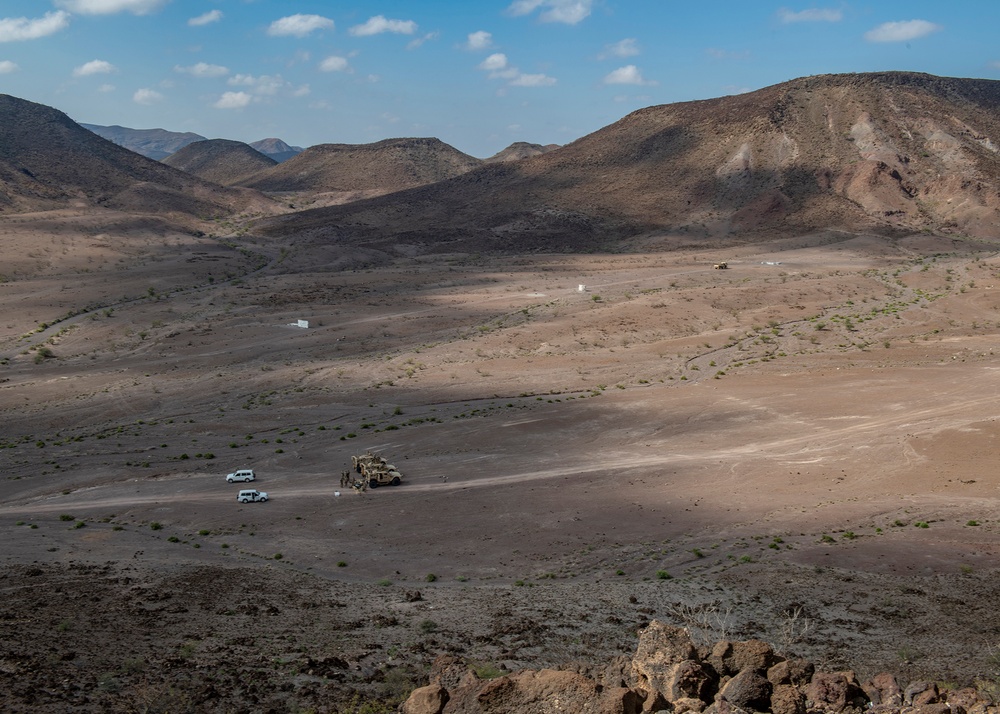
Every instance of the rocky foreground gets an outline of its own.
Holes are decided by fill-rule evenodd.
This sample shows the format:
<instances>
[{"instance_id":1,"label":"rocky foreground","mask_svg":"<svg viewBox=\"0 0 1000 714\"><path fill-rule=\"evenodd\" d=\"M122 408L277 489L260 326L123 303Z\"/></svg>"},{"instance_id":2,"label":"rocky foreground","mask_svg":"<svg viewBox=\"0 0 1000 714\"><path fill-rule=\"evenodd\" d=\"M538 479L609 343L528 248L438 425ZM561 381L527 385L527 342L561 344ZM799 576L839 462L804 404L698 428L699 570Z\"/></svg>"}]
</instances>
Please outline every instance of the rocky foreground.
<instances>
[{"instance_id":1,"label":"rocky foreground","mask_svg":"<svg viewBox=\"0 0 1000 714\"><path fill-rule=\"evenodd\" d=\"M526 670L496 678L485 679L454 656L442 655L435 661L429 685L416 689L400 707L402 714L466 714L490 712L509 714L538 714L552 712L576 712L582 714L637 714L644 712L732 714L743 712L771 712L775 714L849 713L867 710L884 714L909 711L915 714L997 714L995 683L982 682L980 687L951 689L931 681L915 681L902 688L894 675L884 672L861 684L853 671L818 672L810 661L780 657L769 644L761 640L721 641L710 648L697 648L686 630L655 620L640 632L637 651L633 657L619 657L603 668L582 665L575 670Z\"/></svg>"}]
</instances>

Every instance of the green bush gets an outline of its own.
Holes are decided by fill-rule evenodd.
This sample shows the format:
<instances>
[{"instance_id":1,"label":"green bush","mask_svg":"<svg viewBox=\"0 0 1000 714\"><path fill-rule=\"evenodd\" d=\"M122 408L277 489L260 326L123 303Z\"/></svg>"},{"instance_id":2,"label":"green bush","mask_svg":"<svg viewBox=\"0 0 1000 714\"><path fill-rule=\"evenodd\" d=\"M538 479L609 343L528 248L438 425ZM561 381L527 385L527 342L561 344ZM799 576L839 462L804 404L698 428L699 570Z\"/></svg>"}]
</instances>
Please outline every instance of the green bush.
<instances>
[{"instance_id":1,"label":"green bush","mask_svg":"<svg viewBox=\"0 0 1000 714\"><path fill-rule=\"evenodd\" d=\"M662 580L666 580L673 579L671 575L668 571L664 570L658 570L656 573L656 578Z\"/></svg>"},{"instance_id":2,"label":"green bush","mask_svg":"<svg viewBox=\"0 0 1000 714\"><path fill-rule=\"evenodd\" d=\"M61 514L59 517L61 521L70 521L74 520L74 516L67 514Z\"/></svg>"}]
</instances>

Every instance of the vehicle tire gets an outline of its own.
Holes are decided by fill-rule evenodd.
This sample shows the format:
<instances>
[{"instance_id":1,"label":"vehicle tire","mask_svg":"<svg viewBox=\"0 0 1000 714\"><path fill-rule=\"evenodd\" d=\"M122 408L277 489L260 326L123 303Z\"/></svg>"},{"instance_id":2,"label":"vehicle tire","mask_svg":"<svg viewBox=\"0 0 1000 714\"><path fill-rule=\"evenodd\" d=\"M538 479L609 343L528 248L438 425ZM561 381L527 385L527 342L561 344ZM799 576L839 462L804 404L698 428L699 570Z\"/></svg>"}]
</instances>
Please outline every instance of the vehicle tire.
<instances>
[{"instance_id":1,"label":"vehicle tire","mask_svg":"<svg viewBox=\"0 0 1000 714\"><path fill-rule=\"evenodd\" d=\"M373 489L378 487L379 483L376 479L371 479L369 482L369 487Z\"/></svg>"},{"instance_id":2,"label":"vehicle tire","mask_svg":"<svg viewBox=\"0 0 1000 714\"><path fill-rule=\"evenodd\" d=\"M241 498L240 501L241 503L245 504L249 502L249 499L247 498Z\"/></svg>"},{"instance_id":3,"label":"vehicle tire","mask_svg":"<svg viewBox=\"0 0 1000 714\"><path fill-rule=\"evenodd\" d=\"M400 478L398 477L394 477L390 482L392 486L398 486L400 483Z\"/></svg>"}]
</instances>

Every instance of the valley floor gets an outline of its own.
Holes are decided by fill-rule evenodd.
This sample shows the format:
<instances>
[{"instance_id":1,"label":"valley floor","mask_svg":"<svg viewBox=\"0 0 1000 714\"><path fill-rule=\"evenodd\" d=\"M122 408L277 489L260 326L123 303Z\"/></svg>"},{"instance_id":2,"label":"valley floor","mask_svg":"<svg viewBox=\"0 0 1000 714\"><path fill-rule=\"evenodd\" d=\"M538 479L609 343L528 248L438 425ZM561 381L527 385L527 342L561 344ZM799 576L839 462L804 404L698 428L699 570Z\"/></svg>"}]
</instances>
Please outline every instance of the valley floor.
<instances>
[{"instance_id":1,"label":"valley floor","mask_svg":"<svg viewBox=\"0 0 1000 714\"><path fill-rule=\"evenodd\" d=\"M233 702L304 707L349 700L354 690L390 698L421 680L437 652L455 652L484 666L513 668L613 656L634 649L636 629L653 617L689 626L705 641L759 637L825 666L967 682L1000 677L995 656L1000 642L1000 480L992 462L1000 432L995 345L1000 326L1000 244L923 235L896 239L831 232L709 251L668 236L652 236L632 253L522 256L421 255L352 262L350 248L316 254L245 238L237 242L76 229L70 216L62 223L0 225L0 238L35 245L32 259L8 268L0 343L2 589L0 672L14 709L140 707L144 697L204 698L220 711ZM358 492L338 486L352 456L380 452L404 472L403 485ZM226 485L224 474L247 466L259 474L253 484ZM237 504L240 486L268 491L268 503Z\"/></svg>"}]
</instances>

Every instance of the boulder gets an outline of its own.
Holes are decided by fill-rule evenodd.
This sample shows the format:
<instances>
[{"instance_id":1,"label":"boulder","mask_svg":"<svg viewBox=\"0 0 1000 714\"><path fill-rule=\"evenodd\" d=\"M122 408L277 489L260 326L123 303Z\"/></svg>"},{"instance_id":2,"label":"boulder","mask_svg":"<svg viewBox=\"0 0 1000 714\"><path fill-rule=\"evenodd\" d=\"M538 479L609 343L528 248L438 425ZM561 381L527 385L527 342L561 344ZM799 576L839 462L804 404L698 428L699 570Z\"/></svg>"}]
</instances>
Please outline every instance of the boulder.
<instances>
[{"instance_id":1,"label":"boulder","mask_svg":"<svg viewBox=\"0 0 1000 714\"><path fill-rule=\"evenodd\" d=\"M945 699L950 708L957 714L967 713L982 700L978 692L973 688L966 688L962 689L954 690L948 692Z\"/></svg>"},{"instance_id":2,"label":"boulder","mask_svg":"<svg viewBox=\"0 0 1000 714\"><path fill-rule=\"evenodd\" d=\"M732 656L729 665L734 674L749 670L763 675L771 667L783 659L775 653L770 644L761 640L746 640L732 643Z\"/></svg>"},{"instance_id":3,"label":"boulder","mask_svg":"<svg viewBox=\"0 0 1000 714\"><path fill-rule=\"evenodd\" d=\"M638 714L642 704L636 692L623 688L614 688L602 691L595 682L575 673L544 669L539 671L526 670L496 679L464 686L449 693L450 697L442 710L443 714L540 714L574 712L581 714Z\"/></svg>"},{"instance_id":4,"label":"boulder","mask_svg":"<svg viewBox=\"0 0 1000 714\"><path fill-rule=\"evenodd\" d=\"M947 703L941 702L928 704L913 707L909 712L909 714L952 714L952 711Z\"/></svg>"},{"instance_id":5,"label":"boulder","mask_svg":"<svg viewBox=\"0 0 1000 714\"><path fill-rule=\"evenodd\" d=\"M448 690L452 690L462 685L464 679L476 679L466 663L458 658L447 654L440 654L432 664L429 680L431 684L436 683Z\"/></svg>"},{"instance_id":6,"label":"boulder","mask_svg":"<svg viewBox=\"0 0 1000 714\"><path fill-rule=\"evenodd\" d=\"M733 676L746 669L763 674L771 667L783 660L768 643L760 640L748 640L746 641L719 641L712 649L707 661L721 677L728 676Z\"/></svg>"},{"instance_id":7,"label":"boulder","mask_svg":"<svg viewBox=\"0 0 1000 714\"><path fill-rule=\"evenodd\" d=\"M903 695L903 700L905 704L917 707L929 704L936 704L940 701L939 692L936 683L925 681L916 681L910 683L905 689Z\"/></svg>"},{"instance_id":8,"label":"boulder","mask_svg":"<svg viewBox=\"0 0 1000 714\"><path fill-rule=\"evenodd\" d=\"M770 701L770 711L774 714L806 714L806 698L799 688L791 684L775 684L773 688Z\"/></svg>"},{"instance_id":9,"label":"boulder","mask_svg":"<svg viewBox=\"0 0 1000 714\"><path fill-rule=\"evenodd\" d=\"M783 660L775 664L767 670L767 678L773 686L782 685L794 685L798 687L805 687L811 680L815 671L814 664L802 659Z\"/></svg>"},{"instance_id":10,"label":"boulder","mask_svg":"<svg viewBox=\"0 0 1000 714\"><path fill-rule=\"evenodd\" d=\"M719 692L718 697L742 709L758 711L766 711L769 707L771 699L772 685L768 680L752 669L748 668L742 670L725 684Z\"/></svg>"},{"instance_id":11,"label":"boulder","mask_svg":"<svg viewBox=\"0 0 1000 714\"><path fill-rule=\"evenodd\" d=\"M414 690L400 708L400 714L441 714L448 700L448 692L439 684L432 684Z\"/></svg>"},{"instance_id":12,"label":"boulder","mask_svg":"<svg viewBox=\"0 0 1000 714\"><path fill-rule=\"evenodd\" d=\"M673 701L673 714L685 714L689 712L699 714L705 710L707 703L700 699L686 698L681 698Z\"/></svg>"},{"instance_id":13,"label":"boulder","mask_svg":"<svg viewBox=\"0 0 1000 714\"><path fill-rule=\"evenodd\" d=\"M847 671L834 673L817 673L813 677L805 692L808 707L822 711L835 713L843 711L846 707L864 708L868 705L869 699L858 683L854 672Z\"/></svg>"},{"instance_id":14,"label":"boulder","mask_svg":"<svg viewBox=\"0 0 1000 714\"><path fill-rule=\"evenodd\" d=\"M643 711L654 711L658 708L665 708L667 704L681 698L703 699L712 681L711 673L705 669L697 659L697 652L686 629L672 626L655 620L641 632L636 653L632 660L630 684L645 698Z\"/></svg>"},{"instance_id":15,"label":"boulder","mask_svg":"<svg viewBox=\"0 0 1000 714\"><path fill-rule=\"evenodd\" d=\"M861 686L873 705L881 705L898 708L902 705L903 693L895 677L888 673L880 673Z\"/></svg>"}]
</instances>

